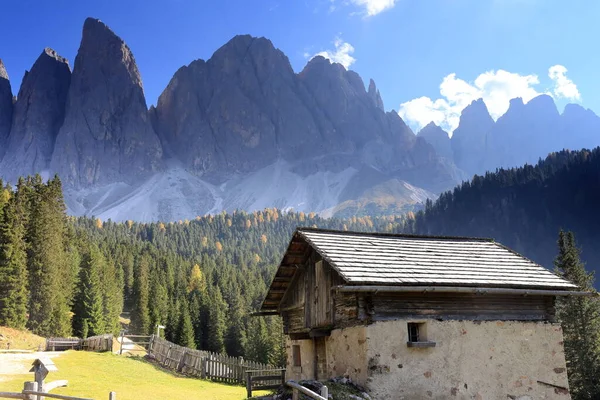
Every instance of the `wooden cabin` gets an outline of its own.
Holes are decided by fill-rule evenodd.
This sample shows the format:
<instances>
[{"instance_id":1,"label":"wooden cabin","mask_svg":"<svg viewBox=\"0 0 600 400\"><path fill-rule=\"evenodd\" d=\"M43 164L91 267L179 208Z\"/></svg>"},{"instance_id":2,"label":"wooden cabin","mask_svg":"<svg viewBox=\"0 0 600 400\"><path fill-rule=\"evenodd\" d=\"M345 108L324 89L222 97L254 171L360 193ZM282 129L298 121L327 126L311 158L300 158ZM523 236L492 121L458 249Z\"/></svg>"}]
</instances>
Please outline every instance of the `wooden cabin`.
<instances>
[{"instance_id":1,"label":"wooden cabin","mask_svg":"<svg viewBox=\"0 0 600 400\"><path fill-rule=\"evenodd\" d=\"M294 234L262 305L262 314L281 314L287 338L287 379L326 379L343 375L366 387L376 399L440 399L444 398L475 399L569 399L561 326L555 322L555 301L558 296L585 295L574 285L504 246L489 239L448 237L435 237L347 232L300 228Z\"/></svg>"}]
</instances>

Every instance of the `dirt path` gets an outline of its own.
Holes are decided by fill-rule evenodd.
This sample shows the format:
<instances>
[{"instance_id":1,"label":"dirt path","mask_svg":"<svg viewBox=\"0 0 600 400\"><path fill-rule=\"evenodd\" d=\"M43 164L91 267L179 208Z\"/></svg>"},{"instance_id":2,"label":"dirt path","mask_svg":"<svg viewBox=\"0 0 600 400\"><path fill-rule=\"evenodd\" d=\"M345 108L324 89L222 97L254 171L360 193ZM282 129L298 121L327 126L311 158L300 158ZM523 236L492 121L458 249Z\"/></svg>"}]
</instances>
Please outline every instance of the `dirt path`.
<instances>
[{"instance_id":1,"label":"dirt path","mask_svg":"<svg viewBox=\"0 0 600 400\"><path fill-rule=\"evenodd\" d=\"M35 359L44 357L53 359L60 356L61 352L33 352L31 353L0 353L0 382L7 379L8 376L15 375L28 374L33 362Z\"/></svg>"}]
</instances>

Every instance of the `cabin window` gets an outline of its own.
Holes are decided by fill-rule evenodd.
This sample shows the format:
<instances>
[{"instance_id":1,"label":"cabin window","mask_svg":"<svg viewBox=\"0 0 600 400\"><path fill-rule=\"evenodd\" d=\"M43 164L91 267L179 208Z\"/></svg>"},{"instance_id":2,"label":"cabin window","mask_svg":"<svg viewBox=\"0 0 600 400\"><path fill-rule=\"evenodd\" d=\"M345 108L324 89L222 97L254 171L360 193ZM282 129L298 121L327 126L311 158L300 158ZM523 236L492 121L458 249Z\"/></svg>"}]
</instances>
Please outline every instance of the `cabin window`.
<instances>
[{"instance_id":1,"label":"cabin window","mask_svg":"<svg viewBox=\"0 0 600 400\"><path fill-rule=\"evenodd\" d=\"M436 343L432 341L428 340L427 336L426 323L420 323L412 322L407 324L408 337L407 346L410 347L435 347Z\"/></svg>"},{"instance_id":2,"label":"cabin window","mask_svg":"<svg viewBox=\"0 0 600 400\"><path fill-rule=\"evenodd\" d=\"M300 367L301 365L301 356L300 345L293 345L292 348L292 352L293 366L296 367Z\"/></svg>"},{"instance_id":3,"label":"cabin window","mask_svg":"<svg viewBox=\"0 0 600 400\"><path fill-rule=\"evenodd\" d=\"M421 336L422 335L421 330L422 323L408 323L408 342L420 342Z\"/></svg>"}]
</instances>

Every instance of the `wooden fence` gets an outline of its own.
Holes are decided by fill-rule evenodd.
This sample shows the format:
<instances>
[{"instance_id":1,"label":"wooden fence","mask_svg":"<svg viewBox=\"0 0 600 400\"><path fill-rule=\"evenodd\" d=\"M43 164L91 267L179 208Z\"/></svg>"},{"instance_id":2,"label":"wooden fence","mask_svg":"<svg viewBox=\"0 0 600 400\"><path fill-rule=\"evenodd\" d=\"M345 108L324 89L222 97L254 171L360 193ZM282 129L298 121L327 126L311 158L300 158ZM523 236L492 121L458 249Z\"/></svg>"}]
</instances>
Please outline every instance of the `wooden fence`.
<instances>
[{"instance_id":1,"label":"wooden fence","mask_svg":"<svg viewBox=\"0 0 600 400\"><path fill-rule=\"evenodd\" d=\"M82 347L81 345L82 350L93 351L97 352L112 351L113 347L113 334L103 334L105 335L100 335L86 338L82 340Z\"/></svg>"},{"instance_id":2,"label":"wooden fence","mask_svg":"<svg viewBox=\"0 0 600 400\"><path fill-rule=\"evenodd\" d=\"M81 350L82 339L73 337L66 338L56 337L46 338L46 351L55 351L76 350Z\"/></svg>"},{"instance_id":3,"label":"wooden fence","mask_svg":"<svg viewBox=\"0 0 600 400\"><path fill-rule=\"evenodd\" d=\"M101 352L99 351L112 351L113 339L112 334L107 334L85 338L87 339L73 338L46 338L46 351L84 350Z\"/></svg>"},{"instance_id":4,"label":"wooden fence","mask_svg":"<svg viewBox=\"0 0 600 400\"><path fill-rule=\"evenodd\" d=\"M282 370L276 367L261 363L245 360L240 357L233 357L221 354L206 351L189 349L175 344L158 337L153 336L150 341L148 354L164 367L190 375L206 379L228 383L241 384L245 384L248 375L247 371L255 371L264 376L271 375L281 380Z\"/></svg>"}]
</instances>

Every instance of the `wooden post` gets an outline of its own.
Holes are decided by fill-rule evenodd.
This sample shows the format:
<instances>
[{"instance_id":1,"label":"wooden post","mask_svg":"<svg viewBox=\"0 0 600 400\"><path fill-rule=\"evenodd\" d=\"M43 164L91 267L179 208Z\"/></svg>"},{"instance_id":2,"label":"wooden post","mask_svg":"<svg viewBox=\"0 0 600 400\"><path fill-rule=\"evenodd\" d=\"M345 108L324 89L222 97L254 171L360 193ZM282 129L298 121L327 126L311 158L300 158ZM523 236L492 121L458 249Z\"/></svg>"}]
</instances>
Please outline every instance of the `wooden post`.
<instances>
[{"instance_id":1,"label":"wooden post","mask_svg":"<svg viewBox=\"0 0 600 400\"><path fill-rule=\"evenodd\" d=\"M117 399L116 392L110 392L109 395L109 400L115 400Z\"/></svg>"},{"instance_id":2,"label":"wooden post","mask_svg":"<svg viewBox=\"0 0 600 400\"><path fill-rule=\"evenodd\" d=\"M122 355L123 349L124 332L124 330L121 331L120 340L121 338L120 342L120 346L119 355Z\"/></svg>"},{"instance_id":3,"label":"wooden post","mask_svg":"<svg viewBox=\"0 0 600 400\"><path fill-rule=\"evenodd\" d=\"M185 360L186 352L187 348L184 348L181 354L181 355L177 369L178 372L182 372L183 369L185 365Z\"/></svg>"},{"instance_id":4,"label":"wooden post","mask_svg":"<svg viewBox=\"0 0 600 400\"><path fill-rule=\"evenodd\" d=\"M246 385L247 391L247 396L248 398L252 397L252 374L249 370L247 373Z\"/></svg>"},{"instance_id":5,"label":"wooden post","mask_svg":"<svg viewBox=\"0 0 600 400\"><path fill-rule=\"evenodd\" d=\"M207 373L207 358L205 357L201 359L201 379L206 379Z\"/></svg>"},{"instance_id":6,"label":"wooden post","mask_svg":"<svg viewBox=\"0 0 600 400\"><path fill-rule=\"evenodd\" d=\"M298 389L294 388L293 387L292 396L292 400L299 400L299 393Z\"/></svg>"},{"instance_id":7,"label":"wooden post","mask_svg":"<svg viewBox=\"0 0 600 400\"><path fill-rule=\"evenodd\" d=\"M327 386L323 386L321 389L320 393L322 397L325 397L323 398L328 399L328 388Z\"/></svg>"},{"instance_id":8,"label":"wooden post","mask_svg":"<svg viewBox=\"0 0 600 400\"><path fill-rule=\"evenodd\" d=\"M24 391L36 391L38 390L38 386L37 382L33 382L29 381L31 382L25 382L24 385ZM35 400L37 396L33 395L26 395L25 399L26 398L28 400Z\"/></svg>"},{"instance_id":9,"label":"wooden post","mask_svg":"<svg viewBox=\"0 0 600 400\"><path fill-rule=\"evenodd\" d=\"M286 371L284 368L281 372L281 382L282 386L284 386L286 381Z\"/></svg>"}]
</instances>

